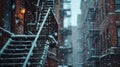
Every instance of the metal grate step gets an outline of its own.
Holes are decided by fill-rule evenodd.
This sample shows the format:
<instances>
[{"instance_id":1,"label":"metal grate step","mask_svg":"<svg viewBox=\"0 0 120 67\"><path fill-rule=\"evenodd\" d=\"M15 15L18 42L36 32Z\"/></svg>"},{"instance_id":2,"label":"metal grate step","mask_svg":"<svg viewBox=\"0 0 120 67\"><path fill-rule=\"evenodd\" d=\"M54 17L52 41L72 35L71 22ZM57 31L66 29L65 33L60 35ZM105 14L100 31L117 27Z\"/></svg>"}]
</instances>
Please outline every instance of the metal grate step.
<instances>
[{"instance_id":1,"label":"metal grate step","mask_svg":"<svg viewBox=\"0 0 120 67\"><path fill-rule=\"evenodd\" d=\"M22 67L23 63L0 63L0 67Z\"/></svg>"},{"instance_id":2,"label":"metal grate step","mask_svg":"<svg viewBox=\"0 0 120 67\"><path fill-rule=\"evenodd\" d=\"M3 53L2 55L1 53L1 58L16 58L21 57L19 58L23 57L22 58L26 56L28 54L26 53Z\"/></svg>"},{"instance_id":3,"label":"metal grate step","mask_svg":"<svg viewBox=\"0 0 120 67\"><path fill-rule=\"evenodd\" d=\"M29 43L29 45L27 44L28 45L23 44L19 44L18 46L18 44L14 45L14 43L12 46L12 44L8 46L7 49L18 49L16 48L21 49L28 49L29 48L30 50L31 46Z\"/></svg>"},{"instance_id":4,"label":"metal grate step","mask_svg":"<svg viewBox=\"0 0 120 67\"><path fill-rule=\"evenodd\" d=\"M0 61L0 63L23 63L25 60L25 58L1 58Z\"/></svg>"},{"instance_id":5,"label":"metal grate step","mask_svg":"<svg viewBox=\"0 0 120 67\"><path fill-rule=\"evenodd\" d=\"M31 49L6 49L5 48L4 53L26 53Z\"/></svg>"}]
</instances>

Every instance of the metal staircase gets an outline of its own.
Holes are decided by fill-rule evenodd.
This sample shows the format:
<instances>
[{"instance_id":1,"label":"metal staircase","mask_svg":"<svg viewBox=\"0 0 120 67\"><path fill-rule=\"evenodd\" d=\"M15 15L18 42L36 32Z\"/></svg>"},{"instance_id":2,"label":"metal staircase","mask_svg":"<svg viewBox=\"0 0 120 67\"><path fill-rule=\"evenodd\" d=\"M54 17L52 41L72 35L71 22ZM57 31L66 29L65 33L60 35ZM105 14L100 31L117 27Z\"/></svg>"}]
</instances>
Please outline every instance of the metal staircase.
<instances>
[{"instance_id":1,"label":"metal staircase","mask_svg":"<svg viewBox=\"0 0 120 67\"><path fill-rule=\"evenodd\" d=\"M53 27L52 29L52 24L53 26L56 24L51 22L56 22L54 15L51 10L53 6L50 5L53 4L53 1L49 0L45 0L45 2L43 4L43 8L41 10L40 15L38 15L38 21L37 19L38 26L37 24L38 29L37 32L38 30L37 34L33 35L13 35L15 34L11 35L11 36L6 43L2 49L1 48L0 55L0 67L8 67L6 66L15 67L44 67L45 65L45 63L48 51L50 47L49 47L52 42L51 43L51 39L57 44L58 44L54 37L53 33L57 32ZM52 18L55 21L51 21ZM39 3L40 0L38 0ZM39 4L38 2L37 4Z\"/></svg>"},{"instance_id":2,"label":"metal staircase","mask_svg":"<svg viewBox=\"0 0 120 67\"><path fill-rule=\"evenodd\" d=\"M47 43L48 42L45 42L42 44L35 47L34 48L31 53L29 53L31 49L33 44L32 43L36 36L34 35L26 35L28 36L24 35L13 35L8 41L1 51L0 54L0 67L5 67L9 66L14 67L23 67L21 66L26 65L24 67L28 66L29 67L33 67L40 66L42 67L44 63L47 53L49 46ZM26 64L25 64L25 60L26 60L29 54L30 54L30 56ZM43 36L41 39L44 38Z\"/></svg>"},{"instance_id":3,"label":"metal staircase","mask_svg":"<svg viewBox=\"0 0 120 67\"><path fill-rule=\"evenodd\" d=\"M35 35L26 35L28 36L24 35L15 35L11 37L1 51L0 58L0 67L12 66L13 67L21 67L23 66L26 59L28 55L30 50L31 50L32 44L33 39L34 41ZM31 67L40 66L41 64L41 67L43 63L44 65L43 61L45 58L45 53L47 53L48 48L49 44L48 46L45 42L45 44L37 46L36 48L35 46L32 52L28 61L26 65L26 66Z\"/></svg>"}]
</instances>

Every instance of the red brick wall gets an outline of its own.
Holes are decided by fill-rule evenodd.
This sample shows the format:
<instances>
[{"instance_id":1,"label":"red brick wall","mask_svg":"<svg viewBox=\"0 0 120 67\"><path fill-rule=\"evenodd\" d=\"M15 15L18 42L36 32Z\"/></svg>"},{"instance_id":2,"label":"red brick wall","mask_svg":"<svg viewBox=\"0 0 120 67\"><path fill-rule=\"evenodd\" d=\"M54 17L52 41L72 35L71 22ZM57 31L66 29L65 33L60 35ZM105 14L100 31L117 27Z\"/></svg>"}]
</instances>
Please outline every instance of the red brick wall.
<instances>
[{"instance_id":1,"label":"red brick wall","mask_svg":"<svg viewBox=\"0 0 120 67\"><path fill-rule=\"evenodd\" d=\"M112 17L109 16L108 19L106 18L105 21L103 21L103 23L100 25L100 32L101 34L104 38L102 39L103 41L102 41L103 43L101 45L103 45L105 43L103 42L104 40L106 40L107 38L105 38L106 37L109 36L110 39L110 46L112 47L112 46L117 46L117 39L116 39L117 37L116 37L116 26L115 26L115 17L113 16ZM107 34L105 34L106 32ZM105 34L105 35L104 34ZM109 45L108 46L109 46Z\"/></svg>"},{"instance_id":2,"label":"red brick wall","mask_svg":"<svg viewBox=\"0 0 120 67\"><path fill-rule=\"evenodd\" d=\"M116 47L117 45L117 40L116 27L116 23L115 25L116 20L118 17L119 16L115 15L114 8L114 0L107 0L106 3L108 5L104 6L101 5L101 7L106 8L106 11L104 11L108 14L105 14L103 19L101 19L100 32L102 37L101 41L102 39L101 44L102 47L101 48L105 49L105 50L109 48L110 47ZM100 8L98 9L102 10L104 9ZM99 17L99 18L103 18L101 17L103 16ZM98 7L100 7L99 5ZM108 42L109 40L109 44Z\"/></svg>"},{"instance_id":3,"label":"red brick wall","mask_svg":"<svg viewBox=\"0 0 120 67\"><path fill-rule=\"evenodd\" d=\"M108 26L111 37L110 36L111 40L111 46L116 47L117 45L117 36L116 32L117 34L116 29L115 22L116 22L114 14L113 16L110 16L111 21L109 22L111 22L109 26Z\"/></svg>"}]
</instances>

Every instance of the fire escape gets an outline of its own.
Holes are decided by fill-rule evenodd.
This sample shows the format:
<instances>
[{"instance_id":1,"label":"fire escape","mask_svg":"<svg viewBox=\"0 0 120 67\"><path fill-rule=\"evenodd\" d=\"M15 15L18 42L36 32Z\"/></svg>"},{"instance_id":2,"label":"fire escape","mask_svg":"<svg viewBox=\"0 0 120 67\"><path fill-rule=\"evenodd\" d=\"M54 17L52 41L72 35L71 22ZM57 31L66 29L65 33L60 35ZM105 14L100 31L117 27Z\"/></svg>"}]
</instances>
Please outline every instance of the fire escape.
<instances>
[{"instance_id":1,"label":"fire escape","mask_svg":"<svg viewBox=\"0 0 120 67\"><path fill-rule=\"evenodd\" d=\"M0 28L0 32L1 30L2 34L7 33L9 35L9 39L8 40L1 50L0 51L0 67L5 67L9 66L14 67L44 67L45 65L46 59L48 55L48 53L52 53L49 50L54 47L57 47L58 45L57 39L58 37L58 22L57 22L54 14L53 9L54 0L48 0L40 1L42 0L37 0L36 5L37 9L36 14L37 18L34 23L28 23L28 27L32 26L34 28L35 26L35 29L30 29L32 30L34 30L32 31L29 31L33 34L25 35L16 35L7 31L2 28ZM36 33L33 32L33 31L36 30Z\"/></svg>"},{"instance_id":2,"label":"fire escape","mask_svg":"<svg viewBox=\"0 0 120 67\"><path fill-rule=\"evenodd\" d=\"M93 67L99 67L98 63L99 65L99 49L98 51L99 45L98 47L99 43L98 40L99 42L99 37L98 39L99 35L99 31L98 27L96 27L94 26L94 22L96 22L95 19L96 14L97 10L96 9L98 8L89 8L87 17L86 22L87 20L87 39L88 49L87 62L86 62L88 67L90 66Z\"/></svg>"}]
</instances>

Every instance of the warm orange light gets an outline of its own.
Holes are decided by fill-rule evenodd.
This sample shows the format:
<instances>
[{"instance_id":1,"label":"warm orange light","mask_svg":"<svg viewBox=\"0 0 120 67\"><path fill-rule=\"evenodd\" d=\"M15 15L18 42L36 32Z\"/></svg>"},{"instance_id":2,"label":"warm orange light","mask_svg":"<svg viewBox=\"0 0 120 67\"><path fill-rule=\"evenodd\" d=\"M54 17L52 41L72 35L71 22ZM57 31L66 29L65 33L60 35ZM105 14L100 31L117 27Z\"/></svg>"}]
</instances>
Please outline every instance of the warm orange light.
<instances>
[{"instance_id":1,"label":"warm orange light","mask_svg":"<svg viewBox=\"0 0 120 67\"><path fill-rule=\"evenodd\" d=\"M26 9L24 8L23 7L20 11L20 13L24 14Z\"/></svg>"}]
</instances>

